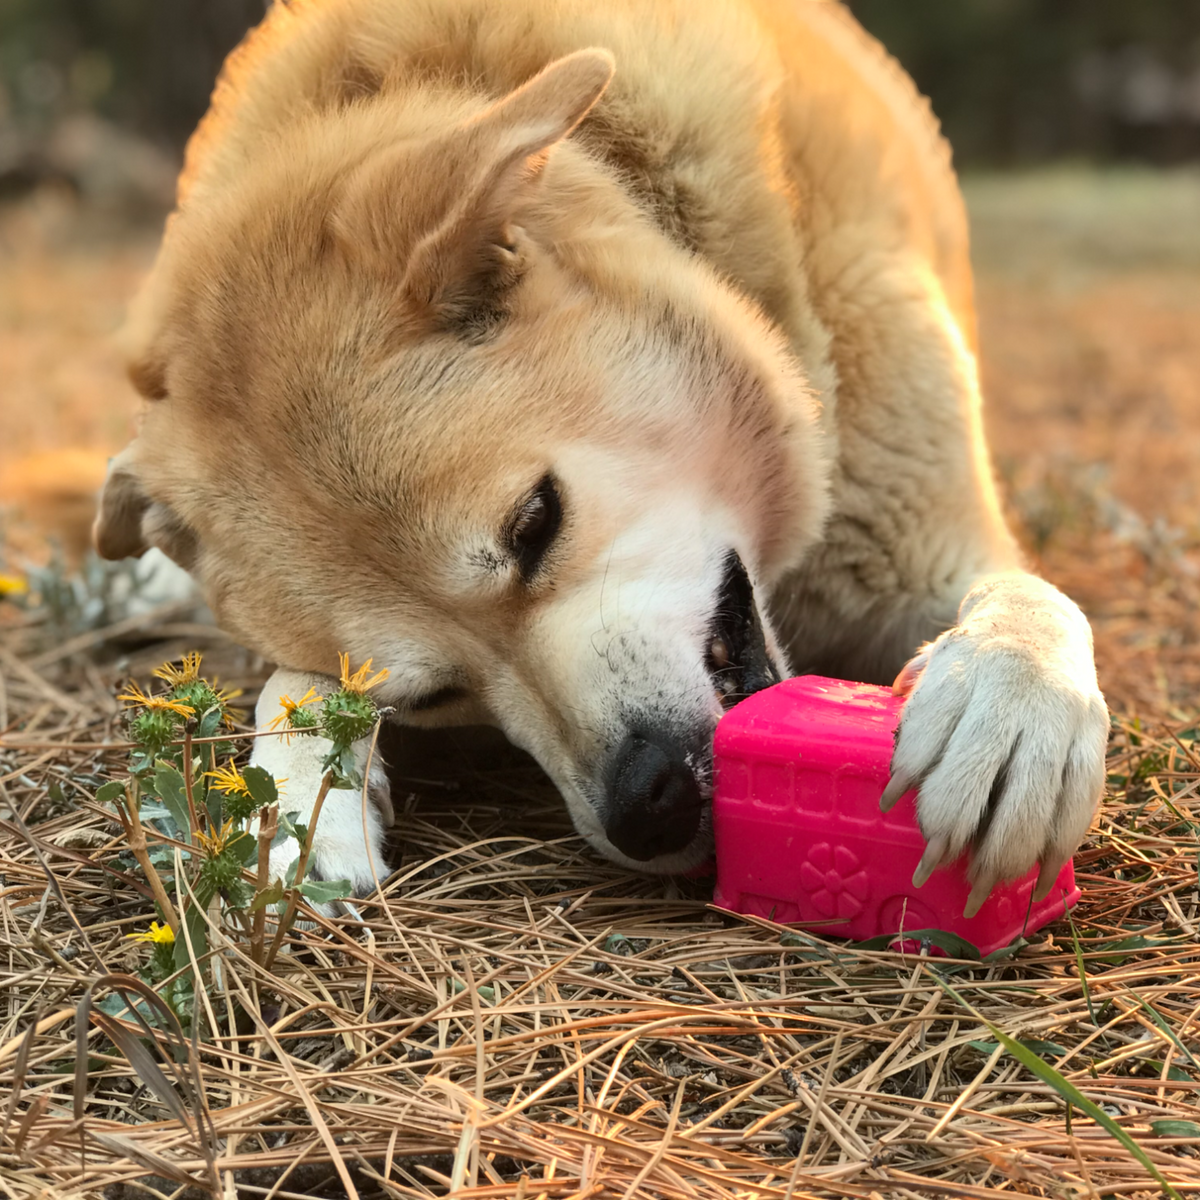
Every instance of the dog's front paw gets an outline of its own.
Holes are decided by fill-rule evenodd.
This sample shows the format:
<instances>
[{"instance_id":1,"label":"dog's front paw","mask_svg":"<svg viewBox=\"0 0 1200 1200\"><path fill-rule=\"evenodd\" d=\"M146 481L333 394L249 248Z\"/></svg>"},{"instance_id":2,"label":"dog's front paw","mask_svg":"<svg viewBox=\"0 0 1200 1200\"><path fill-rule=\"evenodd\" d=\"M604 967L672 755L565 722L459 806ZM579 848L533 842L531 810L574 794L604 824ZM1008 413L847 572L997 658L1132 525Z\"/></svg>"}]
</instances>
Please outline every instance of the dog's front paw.
<instances>
[{"instance_id":1,"label":"dog's front paw","mask_svg":"<svg viewBox=\"0 0 1200 1200\"><path fill-rule=\"evenodd\" d=\"M349 880L354 895L366 895L388 874L382 850L385 827L393 822L388 780L381 760L377 754L367 763L369 738L356 744L354 751L357 770L369 773L366 803L359 789L329 789L316 824L306 878L324 880ZM318 734L285 736L261 736L256 739L251 761L282 781L280 811L296 814L293 820L308 827L325 771L323 761L332 744ZM279 695L303 696L309 688L336 687L335 682L280 669L268 681L256 710L256 724L262 732L279 712ZM299 855L299 846L291 839L283 839L270 853L271 879L285 879L289 868Z\"/></svg>"},{"instance_id":2,"label":"dog's front paw","mask_svg":"<svg viewBox=\"0 0 1200 1200\"><path fill-rule=\"evenodd\" d=\"M928 846L913 879L919 887L937 867L972 849L969 877L973 887L964 914L973 917L997 881L1018 877L1040 862L1036 899L1042 899L1087 831L1104 787L1108 713L1096 680L1089 627L1077 607L1049 585L1030 576L1004 576L972 591L962 605L960 623L922 650L897 679L896 690L912 692L904 712L892 764L892 777L880 803L885 812L908 789L918 787L918 818Z\"/></svg>"}]
</instances>

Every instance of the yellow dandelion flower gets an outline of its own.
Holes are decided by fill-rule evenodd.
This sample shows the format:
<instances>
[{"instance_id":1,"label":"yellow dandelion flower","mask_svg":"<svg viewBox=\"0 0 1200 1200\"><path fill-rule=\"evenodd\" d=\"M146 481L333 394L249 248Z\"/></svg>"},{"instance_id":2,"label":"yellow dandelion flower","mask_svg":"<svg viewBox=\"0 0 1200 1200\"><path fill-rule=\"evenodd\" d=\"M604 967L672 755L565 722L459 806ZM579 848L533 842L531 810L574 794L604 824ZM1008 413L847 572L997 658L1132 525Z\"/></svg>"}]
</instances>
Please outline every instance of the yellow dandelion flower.
<instances>
[{"instance_id":1,"label":"yellow dandelion flower","mask_svg":"<svg viewBox=\"0 0 1200 1200\"><path fill-rule=\"evenodd\" d=\"M305 695L298 701L294 701L287 694L280 696L279 701L282 709L281 713L268 723L267 729L275 730L283 723L290 722L297 711L309 704L320 703L323 699L311 686Z\"/></svg>"},{"instance_id":2,"label":"yellow dandelion flower","mask_svg":"<svg viewBox=\"0 0 1200 1200\"><path fill-rule=\"evenodd\" d=\"M250 795L249 787L244 778L231 759L227 765L205 773L207 777L214 780L213 786L218 790L226 794Z\"/></svg>"},{"instance_id":3,"label":"yellow dandelion flower","mask_svg":"<svg viewBox=\"0 0 1200 1200\"><path fill-rule=\"evenodd\" d=\"M199 680L199 670L202 658L201 652L193 652L182 657L182 667L178 668L169 662L152 671L152 675L167 682L173 687L190 684Z\"/></svg>"},{"instance_id":4,"label":"yellow dandelion flower","mask_svg":"<svg viewBox=\"0 0 1200 1200\"><path fill-rule=\"evenodd\" d=\"M127 939L158 944L172 944L176 938L170 926L166 924L160 926L158 922L154 920L147 930L125 935Z\"/></svg>"},{"instance_id":5,"label":"yellow dandelion flower","mask_svg":"<svg viewBox=\"0 0 1200 1200\"><path fill-rule=\"evenodd\" d=\"M12 595L22 595L28 592L28 585L25 579L18 576L0 573L0 597Z\"/></svg>"},{"instance_id":6,"label":"yellow dandelion flower","mask_svg":"<svg viewBox=\"0 0 1200 1200\"><path fill-rule=\"evenodd\" d=\"M205 773L206 777L214 781L212 785L215 789L227 795L234 794L253 798L249 786L244 777L231 759L227 765ZM286 778L276 780L276 787L279 794L284 794L282 785L287 782Z\"/></svg>"},{"instance_id":7,"label":"yellow dandelion flower","mask_svg":"<svg viewBox=\"0 0 1200 1200\"><path fill-rule=\"evenodd\" d=\"M348 653L339 653L340 673L340 681L344 690L359 694L364 694L381 682L388 678L390 672L386 667L368 678L374 658L368 658L358 670L350 673Z\"/></svg>"},{"instance_id":8,"label":"yellow dandelion flower","mask_svg":"<svg viewBox=\"0 0 1200 1200\"><path fill-rule=\"evenodd\" d=\"M190 717L194 715L194 710L192 706L180 701L174 700L164 696L156 697L146 695L136 683L131 683L127 692L118 695L117 699L125 702L131 706L140 706L153 710L168 710L185 717Z\"/></svg>"},{"instance_id":9,"label":"yellow dandelion flower","mask_svg":"<svg viewBox=\"0 0 1200 1200\"><path fill-rule=\"evenodd\" d=\"M208 835L197 830L195 834L196 839L209 857L219 857L225 849L229 841L235 822L231 819L226 821L219 831Z\"/></svg>"},{"instance_id":10,"label":"yellow dandelion flower","mask_svg":"<svg viewBox=\"0 0 1200 1200\"><path fill-rule=\"evenodd\" d=\"M245 692L240 688L226 689L220 688L215 680L210 685L214 694L223 708L222 722L228 728L232 729L237 721L244 718L246 714L244 710L231 708L229 702L242 696Z\"/></svg>"}]
</instances>

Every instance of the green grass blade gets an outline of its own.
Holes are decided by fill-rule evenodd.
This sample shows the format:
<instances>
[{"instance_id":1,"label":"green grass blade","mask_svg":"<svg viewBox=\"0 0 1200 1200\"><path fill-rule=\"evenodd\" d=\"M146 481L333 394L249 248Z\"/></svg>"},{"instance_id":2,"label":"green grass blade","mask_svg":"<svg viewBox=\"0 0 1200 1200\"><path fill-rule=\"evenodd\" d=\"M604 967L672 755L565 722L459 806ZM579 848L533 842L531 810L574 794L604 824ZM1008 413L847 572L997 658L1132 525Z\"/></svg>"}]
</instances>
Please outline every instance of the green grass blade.
<instances>
[{"instance_id":1,"label":"green grass blade","mask_svg":"<svg viewBox=\"0 0 1200 1200\"><path fill-rule=\"evenodd\" d=\"M1088 1115L1105 1129L1133 1155L1154 1177L1173 1200L1182 1200L1179 1195L1133 1138L1105 1112L1057 1071L1038 1056L995 1026L986 1022L996 1038L1005 1045L1006 1049L1032 1073L1053 1088L1065 1100Z\"/></svg>"},{"instance_id":2,"label":"green grass blade","mask_svg":"<svg viewBox=\"0 0 1200 1200\"><path fill-rule=\"evenodd\" d=\"M1071 931L1078 972L1085 1001L1091 1020L1096 1029L1100 1030L1100 1024L1090 993L1086 970L1079 940L1073 918L1068 910L1067 917ZM1100 1039L1107 1049L1107 1042L1102 1033Z\"/></svg>"},{"instance_id":3,"label":"green grass blade","mask_svg":"<svg viewBox=\"0 0 1200 1200\"><path fill-rule=\"evenodd\" d=\"M1064 1100L1089 1116L1100 1125L1135 1157L1153 1176L1172 1200L1183 1200L1180 1195L1161 1173L1145 1152L1123 1128L1056 1070L1019 1042L1005 1033L976 1010L949 984L927 967L927 971L938 985L991 1031L994 1037L1023 1065L1038 1078L1052 1087Z\"/></svg>"},{"instance_id":4,"label":"green grass blade","mask_svg":"<svg viewBox=\"0 0 1200 1200\"><path fill-rule=\"evenodd\" d=\"M973 943L957 934L943 930L930 928L924 929L907 930L879 936L863 941L849 943L849 949L874 951L887 950L898 941L911 942L920 942L927 941L932 945L942 950L951 958L981 961L980 950Z\"/></svg>"},{"instance_id":5,"label":"green grass blade","mask_svg":"<svg viewBox=\"0 0 1200 1200\"><path fill-rule=\"evenodd\" d=\"M1150 1127L1155 1136L1162 1137L1182 1137L1194 1139L1200 1139L1200 1125L1190 1121L1165 1119L1150 1122Z\"/></svg>"}]
</instances>

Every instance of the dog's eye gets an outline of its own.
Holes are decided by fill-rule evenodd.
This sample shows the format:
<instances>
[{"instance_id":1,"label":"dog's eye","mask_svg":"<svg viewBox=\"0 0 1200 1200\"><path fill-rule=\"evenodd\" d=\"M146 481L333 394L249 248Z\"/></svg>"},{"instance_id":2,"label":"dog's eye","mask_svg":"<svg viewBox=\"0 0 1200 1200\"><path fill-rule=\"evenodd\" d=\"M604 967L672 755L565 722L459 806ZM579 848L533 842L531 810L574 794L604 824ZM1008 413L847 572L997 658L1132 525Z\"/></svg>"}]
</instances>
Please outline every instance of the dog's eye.
<instances>
[{"instance_id":1,"label":"dog's eye","mask_svg":"<svg viewBox=\"0 0 1200 1200\"><path fill-rule=\"evenodd\" d=\"M516 511L506 532L506 543L516 562L521 577L527 581L535 575L561 524L562 508L555 479L548 473Z\"/></svg>"}]
</instances>

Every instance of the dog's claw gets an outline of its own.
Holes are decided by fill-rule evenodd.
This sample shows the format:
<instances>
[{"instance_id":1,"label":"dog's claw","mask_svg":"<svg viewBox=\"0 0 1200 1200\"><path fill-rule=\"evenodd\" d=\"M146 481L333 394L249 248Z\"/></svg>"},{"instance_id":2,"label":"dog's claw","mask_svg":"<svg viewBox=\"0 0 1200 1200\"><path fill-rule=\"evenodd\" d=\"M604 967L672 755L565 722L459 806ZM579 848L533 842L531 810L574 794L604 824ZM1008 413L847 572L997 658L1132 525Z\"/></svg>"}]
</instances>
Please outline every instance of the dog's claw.
<instances>
[{"instance_id":1,"label":"dog's claw","mask_svg":"<svg viewBox=\"0 0 1200 1200\"><path fill-rule=\"evenodd\" d=\"M906 774L899 773L892 776L882 794L879 803L879 809L881 813L887 813L907 791L911 789L915 781Z\"/></svg>"},{"instance_id":2,"label":"dog's claw","mask_svg":"<svg viewBox=\"0 0 1200 1200\"><path fill-rule=\"evenodd\" d=\"M963 918L968 919L973 918L978 912L990 894L992 889L996 882L995 876L990 875L977 881L972 888L963 911Z\"/></svg>"},{"instance_id":3,"label":"dog's claw","mask_svg":"<svg viewBox=\"0 0 1200 1200\"><path fill-rule=\"evenodd\" d=\"M1052 858L1043 859L1033 894L1033 901L1038 904L1048 896L1067 861L1070 856L1057 855Z\"/></svg>"},{"instance_id":4,"label":"dog's claw","mask_svg":"<svg viewBox=\"0 0 1200 1200\"><path fill-rule=\"evenodd\" d=\"M913 875L912 881L914 887L919 888L926 882L932 873L940 864L946 852L948 840L942 837L935 837L930 840L924 853Z\"/></svg>"},{"instance_id":5,"label":"dog's claw","mask_svg":"<svg viewBox=\"0 0 1200 1200\"><path fill-rule=\"evenodd\" d=\"M908 696L917 684L928 663L932 646L924 648L905 665L895 679L892 685L892 691L894 695L904 697Z\"/></svg>"}]
</instances>

